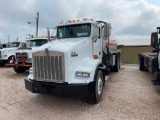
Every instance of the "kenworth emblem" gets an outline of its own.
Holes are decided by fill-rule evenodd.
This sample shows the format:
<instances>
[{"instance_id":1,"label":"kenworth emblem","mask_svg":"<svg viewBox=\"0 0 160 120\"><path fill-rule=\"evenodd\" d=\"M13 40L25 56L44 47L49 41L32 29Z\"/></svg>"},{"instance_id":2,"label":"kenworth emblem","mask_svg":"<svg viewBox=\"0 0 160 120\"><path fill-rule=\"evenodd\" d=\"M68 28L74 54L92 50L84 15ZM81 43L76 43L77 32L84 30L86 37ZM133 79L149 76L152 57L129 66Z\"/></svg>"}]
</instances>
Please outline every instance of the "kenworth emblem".
<instances>
[{"instance_id":1,"label":"kenworth emblem","mask_svg":"<svg viewBox=\"0 0 160 120\"><path fill-rule=\"evenodd\" d=\"M75 52L71 52L71 57L77 57L79 55Z\"/></svg>"},{"instance_id":2,"label":"kenworth emblem","mask_svg":"<svg viewBox=\"0 0 160 120\"><path fill-rule=\"evenodd\" d=\"M45 49L45 53L48 57L49 52L48 48Z\"/></svg>"}]
</instances>

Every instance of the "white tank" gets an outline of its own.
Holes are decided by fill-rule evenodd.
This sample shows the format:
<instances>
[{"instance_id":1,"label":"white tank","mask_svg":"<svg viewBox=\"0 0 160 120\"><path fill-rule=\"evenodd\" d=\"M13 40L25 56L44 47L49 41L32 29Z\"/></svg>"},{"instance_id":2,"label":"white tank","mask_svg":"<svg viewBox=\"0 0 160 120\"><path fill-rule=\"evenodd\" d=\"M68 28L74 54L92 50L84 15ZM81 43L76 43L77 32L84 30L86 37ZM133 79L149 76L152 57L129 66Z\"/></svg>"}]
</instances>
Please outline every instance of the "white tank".
<instances>
[{"instance_id":1,"label":"white tank","mask_svg":"<svg viewBox=\"0 0 160 120\"><path fill-rule=\"evenodd\" d=\"M109 51L113 51L117 50L118 42L115 40L109 40L109 43L107 39L106 42L104 39L105 43L103 43L103 50L106 55L107 53L107 48L109 45Z\"/></svg>"}]
</instances>

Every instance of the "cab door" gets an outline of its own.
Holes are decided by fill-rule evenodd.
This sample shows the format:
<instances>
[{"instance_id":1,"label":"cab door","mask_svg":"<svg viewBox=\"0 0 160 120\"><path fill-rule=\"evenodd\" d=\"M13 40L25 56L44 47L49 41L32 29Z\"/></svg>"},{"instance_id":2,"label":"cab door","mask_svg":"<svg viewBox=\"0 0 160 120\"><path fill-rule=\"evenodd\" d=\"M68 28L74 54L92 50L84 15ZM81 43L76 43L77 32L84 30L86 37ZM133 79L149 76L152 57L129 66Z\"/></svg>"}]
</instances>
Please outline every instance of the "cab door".
<instances>
[{"instance_id":1,"label":"cab door","mask_svg":"<svg viewBox=\"0 0 160 120\"><path fill-rule=\"evenodd\" d=\"M93 31L92 29L93 33L92 31L92 36L93 50L93 57L96 56L99 58L97 59L101 59L102 53L101 54L102 49L101 51L102 48L100 34L100 27L96 26L93 26Z\"/></svg>"}]
</instances>

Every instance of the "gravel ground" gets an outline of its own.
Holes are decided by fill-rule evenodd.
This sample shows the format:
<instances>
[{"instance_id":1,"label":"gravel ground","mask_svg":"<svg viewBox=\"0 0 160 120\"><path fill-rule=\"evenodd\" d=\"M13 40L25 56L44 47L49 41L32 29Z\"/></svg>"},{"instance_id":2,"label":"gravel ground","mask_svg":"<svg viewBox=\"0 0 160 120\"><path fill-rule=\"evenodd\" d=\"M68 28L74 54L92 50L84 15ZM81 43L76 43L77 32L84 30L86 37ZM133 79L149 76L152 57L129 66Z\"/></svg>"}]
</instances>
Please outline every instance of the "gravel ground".
<instances>
[{"instance_id":1,"label":"gravel ground","mask_svg":"<svg viewBox=\"0 0 160 120\"><path fill-rule=\"evenodd\" d=\"M24 84L24 78L27 77L28 73L18 74L15 73L12 68L7 68L1 67L0 70L0 120L61 120L160 120L160 86L158 85L156 86L152 85L151 80L155 79L153 75L148 72L143 72L139 71L137 65L122 65L121 70L117 73L112 73L109 78L105 85L104 92L103 91L102 101L98 104L95 105L87 103L85 101L77 99L66 98L47 95L34 94L26 90Z\"/></svg>"}]
</instances>

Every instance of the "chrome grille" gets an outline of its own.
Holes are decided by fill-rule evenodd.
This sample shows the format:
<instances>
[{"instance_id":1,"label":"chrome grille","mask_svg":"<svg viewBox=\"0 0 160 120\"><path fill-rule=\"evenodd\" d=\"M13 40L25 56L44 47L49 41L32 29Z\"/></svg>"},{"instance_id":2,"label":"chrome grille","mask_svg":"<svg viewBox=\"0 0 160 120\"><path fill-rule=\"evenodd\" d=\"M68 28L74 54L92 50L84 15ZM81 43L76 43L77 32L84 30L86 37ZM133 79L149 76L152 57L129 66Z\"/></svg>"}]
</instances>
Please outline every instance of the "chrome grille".
<instances>
[{"instance_id":1,"label":"chrome grille","mask_svg":"<svg viewBox=\"0 0 160 120\"><path fill-rule=\"evenodd\" d=\"M23 57L21 56L27 57L27 53L16 53L16 57L19 58Z\"/></svg>"},{"instance_id":2,"label":"chrome grille","mask_svg":"<svg viewBox=\"0 0 160 120\"><path fill-rule=\"evenodd\" d=\"M33 63L34 77L35 79L42 80L58 82L64 82L64 54L60 52L50 52L50 54L49 55L45 55L45 52L38 52L33 54Z\"/></svg>"},{"instance_id":3,"label":"chrome grille","mask_svg":"<svg viewBox=\"0 0 160 120\"><path fill-rule=\"evenodd\" d=\"M16 53L16 58L18 62L21 62L22 61L22 57L24 57L27 61L27 53Z\"/></svg>"}]
</instances>

